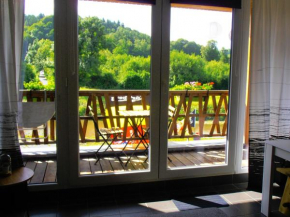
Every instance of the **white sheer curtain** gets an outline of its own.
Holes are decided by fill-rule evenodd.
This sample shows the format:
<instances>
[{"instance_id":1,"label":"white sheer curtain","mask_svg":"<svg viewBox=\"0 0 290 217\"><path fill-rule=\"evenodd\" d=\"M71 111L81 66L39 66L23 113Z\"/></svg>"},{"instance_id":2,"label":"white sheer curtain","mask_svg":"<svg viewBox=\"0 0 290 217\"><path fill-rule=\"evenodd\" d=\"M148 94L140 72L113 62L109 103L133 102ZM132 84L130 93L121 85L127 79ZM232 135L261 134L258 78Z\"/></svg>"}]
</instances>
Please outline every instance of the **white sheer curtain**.
<instances>
[{"instance_id":1,"label":"white sheer curtain","mask_svg":"<svg viewBox=\"0 0 290 217\"><path fill-rule=\"evenodd\" d=\"M12 159L12 168L23 166L22 158L19 145L17 133L17 113L18 91L18 84L21 67L21 59L23 35L24 9L24 0L0 0L0 153L6 153L10 155Z\"/></svg>"},{"instance_id":2,"label":"white sheer curtain","mask_svg":"<svg viewBox=\"0 0 290 217\"><path fill-rule=\"evenodd\" d=\"M290 0L253 0L251 46L250 79L250 145L249 168L249 187L261 187L263 171L264 141L270 139L289 139L290 127L290 12Z\"/></svg>"}]
</instances>

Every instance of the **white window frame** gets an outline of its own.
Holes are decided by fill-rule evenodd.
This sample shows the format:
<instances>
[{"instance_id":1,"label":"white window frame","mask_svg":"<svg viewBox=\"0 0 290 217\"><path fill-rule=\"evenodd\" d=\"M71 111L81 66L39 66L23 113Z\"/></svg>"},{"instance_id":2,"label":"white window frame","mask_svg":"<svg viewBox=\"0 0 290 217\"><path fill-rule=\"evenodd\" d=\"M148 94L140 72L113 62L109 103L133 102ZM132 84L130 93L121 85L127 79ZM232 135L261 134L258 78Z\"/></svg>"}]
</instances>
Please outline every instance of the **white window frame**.
<instances>
[{"instance_id":1,"label":"white window frame","mask_svg":"<svg viewBox=\"0 0 290 217\"><path fill-rule=\"evenodd\" d=\"M163 40L162 45L162 51L166 51L162 55L161 98L162 106L161 104L160 141L160 153L167 153L160 155L159 171L161 179L184 178L189 178L210 176L234 174L246 172L246 168L242 169L241 166L242 158L243 136L244 134L245 102L247 65L248 55L249 24L250 6L250 1L247 0L243 1L243 9L233 9L233 16L232 43L230 83L229 100L229 114L227 144L226 155L227 157L225 165L220 165L208 167L186 167L178 169L169 169L167 166L168 141L167 136L161 136L163 135L167 135L167 117L169 86L169 61L170 39L170 0L163 0L163 17L162 36ZM239 19L245 19L242 23Z\"/></svg>"},{"instance_id":2,"label":"white window frame","mask_svg":"<svg viewBox=\"0 0 290 217\"><path fill-rule=\"evenodd\" d=\"M78 0L55 0L55 37L55 50L56 86L57 142L58 146L57 151L57 183L53 184L45 184L28 186L32 190L46 190L82 186L87 186L106 185L137 182L165 180L171 179L201 177L241 173L247 172L247 169L241 169L242 149L242 140L244 131L245 99L245 92L246 82L245 71L247 68L247 50L249 27L250 0L242 0L243 5L241 9L233 9L233 31L231 75L231 85L229 105L230 110L229 117L229 148L227 153L230 157L226 165L203 168L172 170L167 170L167 119L168 97L169 71L170 15L170 0L156 0L156 5L152 6L152 29L151 96L151 113L150 124L151 128L150 167L150 172L139 172L119 174L117 175L109 174L90 176L79 176L79 165L78 96L78 58L77 49L78 45L77 32L77 23L78 17L77 8Z\"/></svg>"}]
</instances>

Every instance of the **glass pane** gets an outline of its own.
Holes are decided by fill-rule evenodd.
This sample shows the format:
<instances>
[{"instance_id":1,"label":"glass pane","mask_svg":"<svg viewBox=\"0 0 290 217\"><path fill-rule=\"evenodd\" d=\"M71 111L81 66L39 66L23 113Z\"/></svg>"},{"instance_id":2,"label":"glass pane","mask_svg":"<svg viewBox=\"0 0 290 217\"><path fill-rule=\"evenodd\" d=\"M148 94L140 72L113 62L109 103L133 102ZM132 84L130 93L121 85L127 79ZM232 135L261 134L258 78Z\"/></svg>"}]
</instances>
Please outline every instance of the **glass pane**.
<instances>
[{"instance_id":1,"label":"glass pane","mask_svg":"<svg viewBox=\"0 0 290 217\"><path fill-rule=\"evenodd\" d=\"M55 105L54 101L55 97L54 40L54 0L48 0L42 1L36 0L25 0L25 7L24 34L23 40L22 67L19 87L20 97L20 101L18 104L18 124L19 140L21 147L21 151L25 162L25 166L35 171L34 177L29 182L33 184L56 182L56 170L57 164L56 157L57 147L56 136Z\"/></svg>"},{"instance_id":2,"label":"glass pane","mask_svg":"<svg viewBox=\"0 0 290 217\"><path fill-rule=\"evenodd\" d=\"M149 126L150 110L149 98L150 94L151 40L151 6L147 5L84 1L78 0L79 24L78 42L79 46L79 93L80 141L79 145L80 155L80 175L91 175L95 174L131 172L149 170L149 144L150 130Z\"/></svg>"},{"instance_id":3,"label":"glass pane","mask_svg":"<svg viewBox=\"0 0 290 217\"><path fill-rule=\"evenodd\" d=\"M227 12L181 8L177 8L171 7L171 14L170 53L169 103L168 122L168 168L173 169L177 169L183 167L206 167L222 165L226 165L227 141L227 130L228 98L230 67L231 31L232 12Z\"/></svg>"}]
</instances>

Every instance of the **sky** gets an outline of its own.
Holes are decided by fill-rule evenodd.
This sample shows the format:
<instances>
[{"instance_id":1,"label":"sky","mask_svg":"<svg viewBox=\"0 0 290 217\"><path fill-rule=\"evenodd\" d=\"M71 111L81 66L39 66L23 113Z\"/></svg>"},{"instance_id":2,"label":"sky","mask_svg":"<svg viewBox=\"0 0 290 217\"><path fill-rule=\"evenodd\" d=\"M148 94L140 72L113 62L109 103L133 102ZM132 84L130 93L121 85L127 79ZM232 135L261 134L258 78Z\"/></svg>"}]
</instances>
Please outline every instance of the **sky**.
<instances>
[{"instance_id":1,"label":"sky","mask_svg":"<svg viewBox=\"0 0 290 217\"><path fill-rule=\"evenodd\" d=\"M231 13L227 12L220 12L188 9L172 8L171 11L171 32L170 38L172 42L180 38L195 42L202 45L206 45L207 41L212 40L216 40L219 49L223 47L226 48L230 48L231 18ZM78 12L81 17L95 16L113 21L119 21L128 27L151 36L151 6L124 4L110 3L87 1L79 1L78 6ZM48 15L52 15L54 10L53 0L25 0L25 13L26 15L30 14L37 15L41 13Z\"/></svg>"}]
</instances>

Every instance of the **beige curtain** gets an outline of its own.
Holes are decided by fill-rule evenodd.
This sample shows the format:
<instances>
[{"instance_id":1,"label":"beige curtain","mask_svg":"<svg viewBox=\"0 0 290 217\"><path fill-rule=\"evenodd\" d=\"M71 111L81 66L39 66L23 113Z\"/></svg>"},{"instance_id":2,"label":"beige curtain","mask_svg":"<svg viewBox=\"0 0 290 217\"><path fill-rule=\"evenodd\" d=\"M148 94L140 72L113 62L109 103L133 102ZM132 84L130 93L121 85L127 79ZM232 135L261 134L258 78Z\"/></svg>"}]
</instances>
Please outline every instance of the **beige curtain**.
<instances>
[{"instance_id":1,"label":"beige curtain","mask_svg":"<svg viewBox=\"0 0 290 217\"><path fill-rule=\"evenodd\" d=\"M249 134L250 144L249 167L249 187L261 187L263 171L264 145L265 140L274 139L289 139L290 125L290 32L290 0L253 0L251 46L250 79L250 130Z\"/></svg>"},{"instance_id":2,"label":"beige curtain","mask_svg":"<svg viewBox=\"0 0 290 217\"><path fill-rule=\"evenodd\" d=\"M0 154L5 153L10 155L12 159L12 168L17 168L23 165L17 134L17 110L19 77L21 68L21 56L23 36L24 12L24 0L0 0Z\"/></svg>"}]
</instances>

